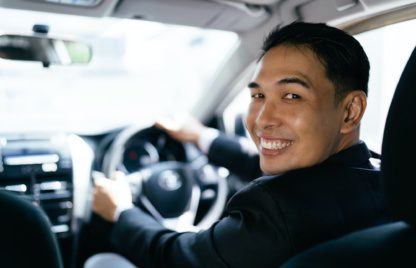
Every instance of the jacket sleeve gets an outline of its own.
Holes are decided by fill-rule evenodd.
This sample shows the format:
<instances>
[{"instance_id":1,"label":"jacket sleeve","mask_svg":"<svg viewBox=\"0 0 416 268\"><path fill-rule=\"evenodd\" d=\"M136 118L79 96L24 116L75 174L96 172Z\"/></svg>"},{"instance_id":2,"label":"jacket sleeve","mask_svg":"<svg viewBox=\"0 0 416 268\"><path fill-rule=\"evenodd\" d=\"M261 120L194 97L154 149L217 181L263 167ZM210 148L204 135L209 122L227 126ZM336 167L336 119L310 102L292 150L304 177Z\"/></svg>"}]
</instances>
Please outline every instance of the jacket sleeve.
<instances>
[{"instance_id":1,"label":"jacket sleeve","mask_svg":"<svg viewBox=\"0 0 416 268\"><path fill-rule=\"evenodd\" d=\"M188 232L178 233L165 228L150 216L138 208L133 208L123 212L114 227L111 235L111 239L116 248L126 257L140 268L153 267L168 267L172 268L181 267L236 267L240 268L251 267L275 267L290 255L291 249L286 228L279 211L271 197L260 188L251 184L248 188L233 197L228 206L229 215L216 223L209 229L195 233Z\"/></svg>"},{"instance_id":2,"label":"jacket sleeve","mask_svg":"<svg viewBox=\"0 0 416 268\"><path fill-rule=\"evenodd\" d=\"M211 163L227 168L231 172L237 175L242 179L246 181L250 181L262 176L259 161L259 157L257 151L244 145L241 140L235 137L231 137L221 133L212 143L208 152L208 157Z\"/></svg>"}]
</instances>

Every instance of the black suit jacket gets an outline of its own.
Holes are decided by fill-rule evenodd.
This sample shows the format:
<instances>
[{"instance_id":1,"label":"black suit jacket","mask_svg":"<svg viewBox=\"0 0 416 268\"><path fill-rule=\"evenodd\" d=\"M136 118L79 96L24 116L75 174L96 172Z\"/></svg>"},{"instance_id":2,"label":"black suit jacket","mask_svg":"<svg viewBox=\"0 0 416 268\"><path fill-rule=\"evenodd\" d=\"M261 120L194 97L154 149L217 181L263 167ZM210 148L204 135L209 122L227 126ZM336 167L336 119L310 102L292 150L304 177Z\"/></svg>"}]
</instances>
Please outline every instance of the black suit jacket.
<instances>
[{"instance_id":1,"label":"black suit jacket","mask_svg":"<svg viewBox=\"0 0 416 268\"><path fill-rule=\"evenodd\" d=\"M177 233L166 229L142 210L135 208L124 211L115 225L111 235L112 242L121 253L141 268L154 267L277 267L288 258L312 245L331 239L355 230L385 222L387 218L382 193L379 172L372 167L369 161L370 154L366 146L361 143L332 156L317 166L296 170L277 176L262 177L253 181L246 187L232 197L226 207L227 215L207 230L196 233Z\"/></svg>"},{"instance_id":2,"label":"black suit jacket","mask_svg":"<svg viewBox=\"0 0 416 268\"><path fill-rule=\"evenodd\" d=\"M225 167L233 173L237 175L242 179L246 181L250 181L263 175L260 168L259 160L259 156L257 150L250 150L246 147L240 142L239 138L235 137L228 136L224 134L220 134L212 143L209 149L208 154L208 158L210 162L216 165Z\"/></svg>"}]
</instances>

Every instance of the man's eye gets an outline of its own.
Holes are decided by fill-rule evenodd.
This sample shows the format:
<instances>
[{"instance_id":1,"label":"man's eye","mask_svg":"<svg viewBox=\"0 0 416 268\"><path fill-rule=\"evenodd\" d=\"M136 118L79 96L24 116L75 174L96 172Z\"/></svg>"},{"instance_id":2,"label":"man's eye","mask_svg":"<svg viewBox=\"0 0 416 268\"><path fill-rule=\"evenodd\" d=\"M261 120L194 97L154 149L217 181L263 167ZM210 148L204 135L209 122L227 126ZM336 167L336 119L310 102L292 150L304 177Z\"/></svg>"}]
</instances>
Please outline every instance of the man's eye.
<instances>
[{"instance_id":1,"label":"man's eye","mask_svg":"<svg viewBox=\"0 0 416 268\"><path fill-rule=\"evenodd\" d=\"M298 95L293 93L289 93L285 95L284 98L287 99L298 99L302 98Z\"/></svg>"},{"instance_id":2,"label":"man's eye","mask_svg":"<svg viewBox=\"0 0 416 268\"><path fill-rule=\"evenodd\" d=\"M264 95L260 93L255 93L251 95L251 98L257 99L264 98Z\"/></svg>"}]
</instances>

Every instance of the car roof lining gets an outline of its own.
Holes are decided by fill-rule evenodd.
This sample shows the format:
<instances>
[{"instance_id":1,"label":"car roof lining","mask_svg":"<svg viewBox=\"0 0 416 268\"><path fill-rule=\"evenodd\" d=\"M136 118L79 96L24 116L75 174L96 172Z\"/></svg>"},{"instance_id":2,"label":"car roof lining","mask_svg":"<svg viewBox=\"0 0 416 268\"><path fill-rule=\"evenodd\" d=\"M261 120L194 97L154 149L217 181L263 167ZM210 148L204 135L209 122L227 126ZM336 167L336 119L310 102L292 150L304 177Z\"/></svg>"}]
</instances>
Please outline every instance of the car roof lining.
<instances>
[{"instance_id":1,"label":"car roof lining","mask_svg":"<svg viewBox=\"0 0 416 268\"><path fill-rule=\"evenodd\" d=\"M111 16L113 17L157 21L167 23L225 30L241 33L256 29L261 25L266 24L269 20L282 22L286 24L296 20L319 22L331 22L335 25L341 25L347 21L356 20L380 13L395 6L401 6L415 2L407 0L139 0L105 0L94 6L75 6L50 2L19 0L0 0L0 6L8 8L21 9L97 17ZM203 14L197 10L204 10Z\"/></svg>"},{"instance_id":2,"label":"car roof lining","mask_svg":"<svg viewBox=\"0 0 416 268\"><path fill-rule=\"evenodd\" d=\"M94 6L77 6L66 4L57 3L51 2L31 1L23 0L0 0L0 7L15 9L29 10L46 12L59 13L74 15L86 16L95 17L99 17L110 16L115 7L120 0L105 0Z\"/></svg>"}]
</instances>

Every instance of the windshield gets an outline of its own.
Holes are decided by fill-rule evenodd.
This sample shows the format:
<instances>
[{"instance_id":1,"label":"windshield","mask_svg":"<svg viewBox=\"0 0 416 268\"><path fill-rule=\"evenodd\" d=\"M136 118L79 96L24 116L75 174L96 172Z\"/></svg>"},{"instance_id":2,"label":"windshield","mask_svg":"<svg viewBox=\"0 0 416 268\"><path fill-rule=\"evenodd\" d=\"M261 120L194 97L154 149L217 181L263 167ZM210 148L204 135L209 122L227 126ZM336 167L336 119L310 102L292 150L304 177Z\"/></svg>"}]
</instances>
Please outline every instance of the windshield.
<instances>
[{"instance_id":1,"label":"windshield","mask_svg":"<svg viewBox=\"0 0 416 268\"><path fill-rule=\"evenodd\" d=\"M16 11L9 9L0 9L0 32L18 31L27 35L34 23L47 23L50 27L50 34L66 34L86 42L93 46L93 59L88 65L52 66L43 68L41 63L31 62L0 60L0 132L62 131L83 134L93 134L134 123L145 124L153 122L157 117L171 114L175 112L189 112L201 97L217 71L236 46L238 39L234 33L132 20L108 18L91 18L63 15ZM15 21L16 17L20 18L12 30L10 21Z\"/></svg>"}]
</instances>

